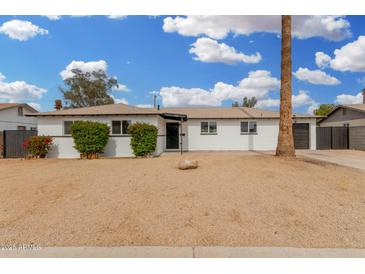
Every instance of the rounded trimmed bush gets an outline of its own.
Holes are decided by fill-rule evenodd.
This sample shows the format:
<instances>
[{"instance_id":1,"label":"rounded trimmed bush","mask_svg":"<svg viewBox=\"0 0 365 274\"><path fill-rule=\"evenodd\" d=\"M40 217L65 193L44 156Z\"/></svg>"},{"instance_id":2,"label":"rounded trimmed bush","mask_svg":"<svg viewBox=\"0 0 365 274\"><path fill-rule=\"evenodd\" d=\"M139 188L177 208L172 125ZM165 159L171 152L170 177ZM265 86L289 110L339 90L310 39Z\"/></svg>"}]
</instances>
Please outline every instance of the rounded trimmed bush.
<instances>
[{"instance_id":1,"label":"rounded trimmed bush","mask_svg":"<svg viewBox=\"0 0 365 274\"><path fill-rule=\"evenodd\" d=\"M103 152L104 149L108 142L110 129L109 129L108 125L103 123L90 121L75 121L71 127L71 133L74 140L75 149L80 152L81 158L93 159L98 158L98 154Z\"/></svg>"},{"instance_id":2,"label":"rounded trimmed bush","mask_svg":"<svg viewBox=\"0 0 365 274\"><path fill-rule=\"evenodd\" d=\"M131 136L131 142L130 144L132 149L135 156L145 157L152 154L156 150L157 138L158 130L156 126L146 123L138 122L133 124L128 127L128 132Z\"/></svg>"}]
</instances>

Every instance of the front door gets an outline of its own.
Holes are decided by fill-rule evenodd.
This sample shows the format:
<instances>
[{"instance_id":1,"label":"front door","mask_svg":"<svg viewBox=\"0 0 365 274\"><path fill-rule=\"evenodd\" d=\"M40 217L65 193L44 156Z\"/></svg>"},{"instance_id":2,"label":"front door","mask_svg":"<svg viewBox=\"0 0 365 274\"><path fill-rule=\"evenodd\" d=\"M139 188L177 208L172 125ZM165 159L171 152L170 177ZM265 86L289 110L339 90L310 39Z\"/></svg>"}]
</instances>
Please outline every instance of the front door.
<instances>
[{"instance_id":1,"label":"front door","mask_svg":"<svg viewBox=\"0 0 365 274\"><path fill-rule=\"evenodd\" d=\"M166 123L166 149L179 149L179 123Z\"/></svg>"}]
</instances>

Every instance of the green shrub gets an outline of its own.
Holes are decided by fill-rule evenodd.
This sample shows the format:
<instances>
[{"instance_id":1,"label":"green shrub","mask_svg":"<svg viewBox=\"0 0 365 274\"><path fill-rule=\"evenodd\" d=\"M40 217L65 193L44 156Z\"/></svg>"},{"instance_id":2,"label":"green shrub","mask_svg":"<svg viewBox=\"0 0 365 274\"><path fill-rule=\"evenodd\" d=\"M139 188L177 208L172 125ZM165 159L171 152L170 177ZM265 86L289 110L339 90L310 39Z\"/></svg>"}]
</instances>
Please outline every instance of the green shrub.
<instances>
[{"instance_id":1,"label":"green shrub","mask_svg":"<svg viewBox=\"0 0 365 274\"><path fill-rule=\"evenodd\" d=\"M104 149L108 142L109 135L110 129L106 124L97 122L89 121L75 121L71 127L71 133L74 140L75 149L80 152L81 158L85 158L90 159L98 158L98 154L103 152Z\"/></svg>"},{"instance_id":2,"label":"green shrub","mask_svg":"<svg viewBox=\"0 0 365 274\"><path fill-rule=\"evenodd\" d=\"M157 142L157 136L158 130L156 126L146 123L141 123L137 122L129 126L128 131L131 136L131 142L130 144L132 149L135 156L140 156L145 157L149 155L155 151Z\"/></svg>"},{"instance_id":3,"label":"green shrub","mask_svg":"<svg viewBox=\"0 0 365 274\"><path fill-rule=\"evenodd\" d=\"M49 136L32 136L27 139L26 139L22 145L22 147L26 149L28 153L30 153L32 157L41 158L45 158L48 152L52 149L53 143L53 138Z\"/></svg>"}]
</instances>

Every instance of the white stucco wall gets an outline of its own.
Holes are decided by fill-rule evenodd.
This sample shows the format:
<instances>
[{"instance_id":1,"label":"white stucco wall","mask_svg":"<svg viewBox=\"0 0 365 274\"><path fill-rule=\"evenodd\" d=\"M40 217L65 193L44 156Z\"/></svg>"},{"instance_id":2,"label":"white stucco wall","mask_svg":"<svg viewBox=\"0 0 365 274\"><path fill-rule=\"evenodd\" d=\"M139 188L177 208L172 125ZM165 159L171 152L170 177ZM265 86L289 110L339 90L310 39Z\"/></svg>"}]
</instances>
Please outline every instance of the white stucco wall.
<instances>
[{"instance_id":1,"label":"white stucco wall","mask_svg":"<svg viewBox=\"0 0 365 274\"><path fill-rule=\"evenodd\" d=\"M215 119L210 121L217 121L217 135L202 135L200 131L200 122L210 120L191 119L183 123L182 131L185 135L183 138L183 150L197 151L202 150L275 150L277 145L279 119L254 119L250 120L232 119ZM158 116L109 116L103 117L92 116L88 117L39 117L38 122L38 134L54 136L55 142L55 147L53 151L49 153L48 157L71 158L79 158L79 153L72 147L74 146L72 137L63 135L63 121L78 120L89 120L107 123L111 127L111 120L130 120L133 122L146 122L157 126L159 130L157 142L156 155L160 154L166 150L166 123L174 121L165 120ZM130 146L130 137L126 136L118 136L114 137L111 135L103 156L112 157L129 157L133 156ZM310 124L310 149L316 149L316 123L315 119L297 119L293 122ZM240 132L240 121L257 121L257 134L249 135L242 135Z\"/></svg>"},{"instance_id":2,"label":"white stucco wall","mask_svg":"<svg viewBox=\"0 0 365 274\"><path fill-rule=\"evenodd\" d=\"M111 128L111 121L116 120L131 120L132 123L139 122L144 122L156 125L159 129L159 135L161 130L162 131L164 127L160 129L161 125L161 121L159 122L159 117L155 116L142 116L137 115L133 116L106 116L102 117L96 116L74 117L39 117L38 122L38 135L49 135L54 137L55 148L48 154L48 157L69 158L79 158L79 153L74 148L73 140L71 136L63 134L63 122L67 121L86 120L102 122L108 124ZM130 136L116 136L110 135L108 143L102 156L111 157L132 157L133 155L130 145ZM161 137L159 137L155 154L163 153L164 147L161 147Z\"/></svg>"},{"instance_id":3,"label":"white stucco wall","mask_svg":"<svg viewBox=\"0 0 365 274\"><path fill-rule=\"evenodd\" d=\"M18 126L25 126L27 130L30 130L32 126L32 128L36 128L37 126L37 118L35 117L28 117L24 116L26 114L31 113L28 109L24 108L23 107L23 116L19 116L18 115L18 111L17 107L13 107L8 109L0 110L0 131L7 130L14 130L18 129Z\"/></svg>"},{"instance_id":4,"label":"white stucco wall","mask_svg":"<svg viewBox=\"0 0 365 274\"><path fill-rule=\"evenodd\" d=\"M184 139L184 147L191 151L198 150L275 150L277 145L279 119L254 119L250 120L232 119L215 119L210 121L217 121L217 135L202 135L200 131L200 125L201 121L208 121L210 120L191 119L184 123L183 131L186 135ZM296 119L296 122L301 123L310 123L310 149L316 149L316 126L315 119ZM240 121L257 121L257 134L252 134L244 135L240 133Z\"/></svg>"}]
</instances>

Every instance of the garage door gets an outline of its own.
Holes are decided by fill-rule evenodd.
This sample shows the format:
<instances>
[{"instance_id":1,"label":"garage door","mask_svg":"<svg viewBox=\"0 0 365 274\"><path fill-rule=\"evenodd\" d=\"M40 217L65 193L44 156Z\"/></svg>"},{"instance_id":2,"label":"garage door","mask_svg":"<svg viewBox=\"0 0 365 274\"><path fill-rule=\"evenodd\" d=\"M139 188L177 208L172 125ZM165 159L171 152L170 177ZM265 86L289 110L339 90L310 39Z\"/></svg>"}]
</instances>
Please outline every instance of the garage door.
<instances>
[{"instance_id":1,"label":"garage door","mask_svg":"<svg viewBox=\"0 0 365 274\"><path fill-rule=\"evenodd\" d=\"M294 145L295 149L309 149L309 124L307 123L296 123L292 125L294 126L293 127Z\"/></svg>"}]
</instances>

